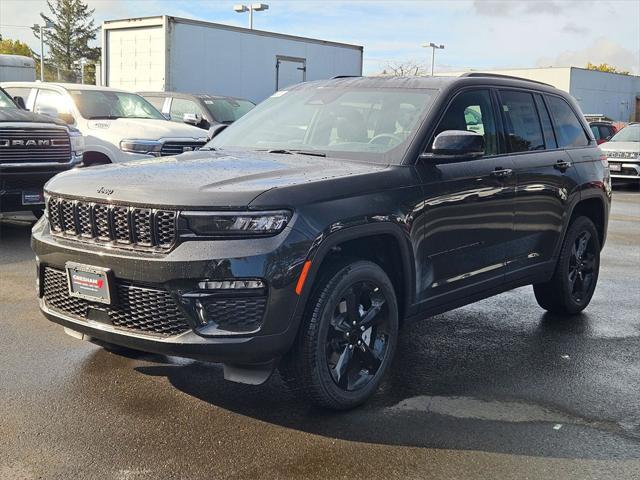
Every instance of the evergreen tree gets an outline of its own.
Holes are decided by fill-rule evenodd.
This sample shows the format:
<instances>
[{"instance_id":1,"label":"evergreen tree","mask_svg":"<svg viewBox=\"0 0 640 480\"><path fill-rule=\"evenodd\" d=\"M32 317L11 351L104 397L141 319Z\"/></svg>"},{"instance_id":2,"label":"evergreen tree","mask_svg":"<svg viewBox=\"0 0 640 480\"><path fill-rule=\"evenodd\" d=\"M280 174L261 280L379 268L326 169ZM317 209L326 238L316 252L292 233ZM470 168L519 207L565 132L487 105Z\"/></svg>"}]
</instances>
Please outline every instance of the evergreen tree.
<instances>
[{"instance_id":1,"label":"evergreen tree","mask_svg":"<svg viewBox=\"0 0 640 480\"><path fill-rule=\"evenodd\" d=\"M49 15L41 13L43 20L53 23L53 27L44 31L45 41L49 49L48 60L59 69L61 80L74 81L78 80L79 70L74 62L78 62L83 57L95 62L99 56L99 48L93 48L88 45L89 41L94 40L99 29L95 26L93 18L94 9L90 9L82 0L46 0L50 11ZM39 29L33 28L34 33L38 39L40 34Z\"/></svg>"}]
</instances>

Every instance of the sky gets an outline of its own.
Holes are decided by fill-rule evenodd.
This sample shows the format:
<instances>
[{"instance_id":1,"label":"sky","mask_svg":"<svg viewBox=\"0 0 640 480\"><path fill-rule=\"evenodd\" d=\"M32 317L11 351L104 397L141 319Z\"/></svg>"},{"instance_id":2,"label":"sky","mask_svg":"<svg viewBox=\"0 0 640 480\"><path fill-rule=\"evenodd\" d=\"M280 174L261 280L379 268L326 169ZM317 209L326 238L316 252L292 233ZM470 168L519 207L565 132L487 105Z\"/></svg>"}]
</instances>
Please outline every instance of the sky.
<instances>
[{"instance_id":1,"label":"sky","mask_svg":"<svg viewBox=\"0 0 640 480\"><path fill-rule=\"evenodd\" d=\"M609 64L640 75L640 0L422 0L407 1L369 0L261 0L270 6L268 11L254 13L254 28L264 30L355 44L364 46L364 74L378 74L391 63L414 62L428 67L432 50L420 47L425 41L446 45L436 53L436 72L470 69L525 68L544 66L585 66L587 62ZM236 14L231 7L242 0L85 0L95 11L95 19L98 26L103 20L158 15L172 15L240 26L248 26L248 14ZM39 11L47 12L46 0L0 0L0 33L5 38L20 39L39 52L39 43L27 27L39 21Z\"/></svg>"}]
</instances>

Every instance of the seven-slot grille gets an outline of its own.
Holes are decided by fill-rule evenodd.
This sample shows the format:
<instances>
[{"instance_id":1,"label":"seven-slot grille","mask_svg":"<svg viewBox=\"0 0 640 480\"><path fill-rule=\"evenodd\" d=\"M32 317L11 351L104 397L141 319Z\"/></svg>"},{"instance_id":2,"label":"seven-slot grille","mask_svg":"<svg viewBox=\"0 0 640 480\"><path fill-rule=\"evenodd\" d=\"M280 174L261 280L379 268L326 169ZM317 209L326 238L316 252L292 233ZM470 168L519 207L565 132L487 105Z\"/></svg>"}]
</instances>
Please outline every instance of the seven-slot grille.
<instances>
[{"instance_id":1,"label":"seven-slot grille","mask_svg":"<svg viewBox=\"0 0 640 480\"><path fill-rule=\"evenodd\" d=\"M67 163L71 160L71 146L68 132L62 128L30 129L0 129L0 163L42 163L46 162Z\"/></svg>"},{"instance_id":2,"label":"seven-slot grille","mask_svg":"<svg viewBox=\"0 0 640 480\"><path fill-rule=\"evenodd\" d=\"M117 328L135 331L146 334L167 336L180 334L190 329L183 313L168 291L124 282L117 282L115 286L117 301L115 305L108 306L94 303L86 300L69 296L66 272L45 266L43 281L43 293L45 302L49 308L86 320L91 318L91 309L101 310L107 314L112 324Z\"/></svg>"},{"instance_id":3,"label":"seven-slot grille","mask_svg":"<svg viewBox=\"0 0 640 480\"><path fill-rule=\"evenodd\" d=\"M177 215L176 211L148 209L71 200L54 197L50 197L47 202L47 210L52 233L68 238L82 240L88 240L117 246L134 248L167 250L173 246L176 240L176 221Z\"/></svg>"},{"instance_id":4,"label":"seven-slot grille","mask_svg":"<svg viewBox=\"0 0 640 480\"><path fill-rule=\"evenodd\" d=\"M197 150L205 145L205 142L182 141L184 142L165 142L162 146L161 151L161 155L164 156L178 155L183 153L187 151L193 151Z\"/></svg>"}]
</instances>

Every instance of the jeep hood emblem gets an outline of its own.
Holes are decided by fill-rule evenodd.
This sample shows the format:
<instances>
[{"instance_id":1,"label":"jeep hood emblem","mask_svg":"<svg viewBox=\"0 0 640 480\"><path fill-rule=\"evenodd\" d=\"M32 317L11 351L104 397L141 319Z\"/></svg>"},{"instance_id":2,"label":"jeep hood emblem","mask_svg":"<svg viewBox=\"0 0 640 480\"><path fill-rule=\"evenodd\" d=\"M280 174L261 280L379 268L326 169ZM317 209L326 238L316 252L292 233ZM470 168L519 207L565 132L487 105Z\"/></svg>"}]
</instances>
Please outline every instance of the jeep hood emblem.
<instances>
[{"instance_id":1,"label":"jeep hood emblem","mask_svg":"<svg viewBox=\"0 0 640 480\"><path fill-rule=\"evenodd\" d=\"M106 195L108 196L113 194L115 190L107 188L103 186L101 186L97 189L97 193Z\"/></svg>"}]
</instances>

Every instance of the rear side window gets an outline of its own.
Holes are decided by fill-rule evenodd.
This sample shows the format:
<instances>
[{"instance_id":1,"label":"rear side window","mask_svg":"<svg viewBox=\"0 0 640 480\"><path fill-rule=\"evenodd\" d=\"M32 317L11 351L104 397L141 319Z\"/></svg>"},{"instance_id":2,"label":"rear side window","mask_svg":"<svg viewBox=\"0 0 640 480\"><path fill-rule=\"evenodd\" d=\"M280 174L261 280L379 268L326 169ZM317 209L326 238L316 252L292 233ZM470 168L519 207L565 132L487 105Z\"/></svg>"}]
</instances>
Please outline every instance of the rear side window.
<instances>
[{"instance_id":1,"label":"rear side window","mask_svg":"<svg viewBox=\"0 0 640 480\"><path fill-rule=\"evenodd\" d=\"M545 149L545 144L541 126L533 96L531 93L516 91L505 90L500 92L503 113L505 121L506 130L512 152L532 151Z\"/></svg>"},{"instance_id":2,"label":"rear side window","mask_svg":"<svg viewBox=\"0 0 640 480\"><path fill-rule=\"evenodd\" d=\"M588 138L585 133L579 120L569 105L564 99L554 96L547 96L546 98L554 123L557 140L560 148L587 146L589 142Z\"/></svg>"}]
</instances>

